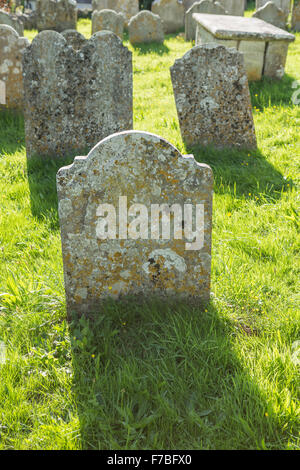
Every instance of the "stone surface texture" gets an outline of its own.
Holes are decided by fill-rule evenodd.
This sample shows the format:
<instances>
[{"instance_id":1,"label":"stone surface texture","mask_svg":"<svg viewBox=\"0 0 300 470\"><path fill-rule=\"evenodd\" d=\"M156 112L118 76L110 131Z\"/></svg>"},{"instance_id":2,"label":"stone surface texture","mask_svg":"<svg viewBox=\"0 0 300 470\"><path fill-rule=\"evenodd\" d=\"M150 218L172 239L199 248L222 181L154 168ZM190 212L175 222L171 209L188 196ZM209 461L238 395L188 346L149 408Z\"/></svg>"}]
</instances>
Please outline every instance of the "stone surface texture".
<instances>
[{"instance_id":1,"label":"stone surface texture","mask_svg":"<svg viewBox=\"0 0 300 470\"><path fill-rule=\"evenodd\" d=\"M82 34L75 30L66 30L61 33L62 35L66 40L68 44L68 45L72 46L74 50L80 50L82 46L86 43L86 39L85 38Z\"/></svg>"},{"instance_id":2,"label":"stone surface texture","mask_svg":"<svg viewBox=\"0 0 300 470\"><path fill-rule=\"evenodd\" d=\"M234 47L244 53L244 62L247 74L248 80L261 80L262 74L270 76L271 71L273 78L279 79L283 76L286 61L288 46L290 42L295 40L295 36L258 18L248 18L220 15L211 15L194 13L193 16L197 24L195 44L198 45L206 43L213 43L223 45L227 47ZM268 74L265 65L266 61L270 64L273 61L274 67L268 67ZM276 47L272 44L278 42Z\"/></svg>"},{"instance_id":3,"label":"stone surface texture","mask_svg":"<svg viewBox=\"0 0 300 470\"><path fill-rule=\"evenodd\" d=\"M145 43L149 43L154 42L161 43L164 41L164 37L163 22L159 16L149 11L145 10L140 12L131 19L128 26L129 36L129 40L132 44Z\"/></svg>"},{"instance_id":4,"label":"stone surface texture","mask_svg":"<svg viewBox=\"0 0 300 470\"><path fill-rule=\"evenodd\" d=\"M294 0L294 3L292 15L292 19L291 26L292 24L292 29L296 31L300 31L300 1L298 0Z\"/></svg>"},{"instance_id":5,"label":"stone surface texture","mask_svg":"<svg viewBox=\"0 0 300 470\"><path fill-rule=\"evenodd\" d=\"M245 6L245 1L243 0L218 0L224 8L228 13L228 15L235 16L244 16Z\"/></svg>"},{"instance_id":6,"label":"stone surface texture","mask_svg":"<svg viewBox=\"0 0 300 470\"><path fill-rule=\"evenodd\" d=\"M80 152L85 152L103 138L113 133L132 128L132 54L113 33L106 31L96 33L76 51L61 34L53 31L43 31L36 36L23 55L23 77L25 97L25 125L27 157L35 155L57 157Z\"/></svg>"},{"instance_id":7,"label":"stone surface texture","mask_svg":"<svg viewBox=\"0 0 300 470\"><path fill-rule=\"evenodd\" d=\"M193 5L186 11L185 16L185 40L188 41L195 40L196 32L196 24L193 18L193 13L202 13L222 15L226 14L224 7L218 2L214 3L210 0L201 0L201 1L193 3Z\"/></svg>"},{"instance_id":8,"label":"stone surface texture","mask_svg":"<svg viewBox=\"0 0 300 470\"><path fill-rule=\"evenodd\" d=\"M53 30L59 32L70 29L76 30L77 16L77 4L75 0L36 0L36 24L38 31L49 30Z\"/></svg>"},{"instance_id":9,"label":"stone surface texture","mask_svg":"<svg viewBox=\"0 0 300 470\"><path fill-rule=\"evenodd\" d=\"M119 13L123 13L125 18L125 24L127 27L129 22L131 17L135 16L139 11L139 0L92 0L92 6L93 10L97 10L110 9L115 11Z\"/></svg>"},{"instance_id":10,"label":"stone surface texture","mask_svg":"<svg viewBox=\"0 0 300 470\"><path fill-rule=\"evenodd\" d=\"M100 312L103 301L110 298L122 301L128 296L138 299L175 299L198 303L206 303L210 296L212 198L213 180L212 172L209 166L197 163L192 155L182 156L178 150L165 140L155 135L143 132L133 131L115 134L105 139L92 149L86 157L76 157L73 164L58 170L57 183L66 297L68 315L86 315ZM204 242L201 250L186 250L185 232L180 240L170 229L170 235L164 239L152 236L151 209L152 204L166 204L162 209L164 216L172 219L171 206L178 203L183 211L184 204L204 205ZM99 237L98 227L100 222L98 209L100 204L111 204L116 210L117 235L115 239ZM148 215L147 234L141 238L128 236L134 215L129 209L134 204L141 204L147 208ZM118 211L120 197L127 197L125 205L128 210L127 221L123 210ZM184 227L186 219L180 218L180 225ZM121 234L121 224L125 225L125 232Z\"/></svg>"},{"instance_id":11,"label":"stone surface texture","mask_svg":"<svg viewBox=\"0 0 300 470\"><path fill-rule=\"evenodd\" d=\"M17 109L23 109L23 94L22 71L22 51L29 45L29 41L24 37L20 37L16 31L9 25L0 24L0 81L5 82L5 104L8 108Z\"/></svg>"},{"instance_id":12,"label":"stone surface texture","mask_svg":"<svg viewBox=\"0 0 300 470\"><path fill-rule=\"evenodd\" d=\"M17 32L19 36L24 36L24 29L23 22L15 15L10 14L3 10L0 10L0 25L2 25L2 24L11 26Z\"/></svg>"},{"instance_id":13,"label":"stone surface texture","mask_svg":"<svg viewBox=\"0 0 300 470\"><path fill-rule=\"evenodd\" d=\"M272 0L273 3L284 12L286 19L287 20L290 10L291 0ZM270 1L271 0L256 0L256 10L260 9L262 7Z\"/></svg>"},{"instance_id":14,"label":"stone surface texture","mask_svg":"<svg viewBox=\"0 0 300 470\"><path fill-rule=\"evenodd\" d=\"M102 10L94 10L92 14L92 34L93 34L99 31L106 30L112 31L115 34L123 41L123 37L125 18L123 13L117 13L116 11L108 9L104 9Z\"/></svg>"},{"instance_id":15,"label":"stone surface texture","mask_svg":"<svg viewBox=\"0 0 300 470\"><path fill-rule=\"evenodd\" d=\"M163 22L163 27L166 34L177 32L181 28L184 26L184 5L177 0L155 0L151 6L151 11L155 14L159 15Z\"/></svg>"},{"instance_id":16,"label":"stone surface texture","mask_svg":"<svg viewBox=\"0 0 300 470\"><path fill-rule=\"evenodd\" d=\"M219 148L231 147L240 148L256 148L256 139L247 77L245 72L242 54L233 49L226 48L220 45L206 44L202 46L196 46L189 51L171 67L171 76L182 138L185 143L190 146L198 145L205 146L212 145Z\"/></svg>"},{"instance_id":17,"label":"stone surface texture","mask_svg":"<svg viewBox=\"0 0 300 470\"><path fill-rule=\"evenodd\" d=\"M284 29L286 28L286 16L283 10L275 5L273 1L269 1L269 2L265 4L265 5L254 12L253 17L258 18L279 28Z\"/></svg>"}]
</instances>

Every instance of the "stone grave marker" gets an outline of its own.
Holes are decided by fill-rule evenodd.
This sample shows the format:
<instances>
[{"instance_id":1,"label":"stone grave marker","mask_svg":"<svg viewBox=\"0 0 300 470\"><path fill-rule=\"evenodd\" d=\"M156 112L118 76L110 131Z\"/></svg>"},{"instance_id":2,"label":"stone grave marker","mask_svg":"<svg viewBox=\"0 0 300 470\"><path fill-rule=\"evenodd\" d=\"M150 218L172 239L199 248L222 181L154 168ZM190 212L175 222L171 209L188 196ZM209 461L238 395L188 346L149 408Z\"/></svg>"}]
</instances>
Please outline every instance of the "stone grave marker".
<instances>
[{"instance_id":1,"label":"stone grave marker","mask_svg":"<svg viewBox=\"0 0 300 470\"><path fill-rule=\"evenodd\" d=\"M16 31L9 25L0 24L0 81L2 84L2 94L1 104L9 108L23 110L23 95L22 72L22 52L29 44L28 38L20 37Z\"/></svg>"},{"instance_id":2,"label":"stone grave marker","mask_svg":"<svg viewBox=\"0 0 300 470\"><path fill-rule=\"evenodd\" d=\"M123 13L117 13L116 11L107 9L101 10L94 10L92 14L92 34L102 30L107 30L111 31L117 35L122 41L123 35L125 19Z\"/></svg>"},{"instance_id":3,"label":"stone grave marker","mask_svg":"<svg viewBox=\"0 0 300 470\"><path fill-rule=\"evenodd\" d=\"M243 55L233 49L213 44L205 44L201 46L195 46L180 59L176 60L170 70L182 138L187 145L192 146L196 145L205 146L212 145L219 148L256 148L256 140L248 82L244 66Z\"/></svg>"},{"instance_id":4,"label":"stone grave marker","mask_svg":"<svg viewBox=\"0 0 300 470\"><path fill-rule=\"evenodd\" d=\"M151 6L151 11L155 14L159 15L163 22L164 32L167 34L176 32L184 26L184 7L182 3L177 0L154 0Z\"/></svg>"},{"instance_id":5,"label":"stone grave marker","mask_svg":"<svg viewBox=\"0 0 300 470\"><path fill-rule=\"evenodd\" d=\"M178 150L165 140L153 134L136 131L128 131L109 136L92 149L87 156L76 157L73 164L58 170L57 183L67 309L69 316L98 313L102 303L106 298L122 299L128 296L138 299L160 298L165 299L184 299L189 302L202 303L209 301L210 292L212 202L213 176L209 166L197 163L192 155L183 156Z\"/></svg>"},{"instance_id":6,"label":"stone grave marker","mask_svg":"<svg viewBox=\"0 0 300 470\"><path fill-rule=\"evenodd\" d=\"M220 15L225 15L226 13L225 8L218 2L214 3L210 0L202 0L197 2L196 2L186 11L185 16L185 40L188 41L195 40L196 32L196 24L193 18L193 13L204 13Z\"/></svg>"},{"instance_id":7,"label":"stone grave marker","mask_svg":"<svg viewBox=\"0 0 300 470\"><path fill-rule=\"evenodd\" d=\"M38 31L49 30L53 30L60 32L71 29L76 30L77 16L77 4L76 0L36 0L36 24Z\"/></svg>"},{"instance_id":8,"label":"stone grave marker","mask_svg":"<svg viewBox=\"0 0 300 470\"><path fill-rule=\"evenodd\" d=\"M53 31L43 31L36 36L23 54L23 69L25 100L25 128L27 157L35 155L41 156L58 157L85 151L110 134L132 128L132 55L116 35L108 31L98 32L84 42L79 50L74 49L61 34Z\"/></svg>"},{"instance_id":9,"label":"stone grave marker","mask_svg":"<svg viewBox=\"0 0 300 470\"><path fill-rule=\"evenodd\" d=\"M235 16L244 16L245 6L245 0L218 0L227 12L228 15ZM214 0L214 4L216 1Z\"/></svg>"},{"instance_id":10,"label":"stone grave marker","mask_svg":"<svg viewBox=\"0 0 300 470\"><path fill-rule=\"evenodd\" d=\"M64 38L66 39L67 43L73 47L73 49L78 50L85 44L86 40L84 36L82 34L75 30L69 29L71 30L66 30L61 33Z\"/></svg>"},{"instance_id":11,"label":"stone grave marker","mask_svg":"<svg viewBox=\"0 0 300 470\"><path fill-rule=\"evenodd\" d=\"M110 9L123 14L125 18L125 24L127 28L130 18L134 16L139 12L139 0L92 0L92 6L93 10L97 10L99 11L105 9Z\"/></svg>"},{"instance_id":12,"label":"stone grave marker","mask_svg":"<svg viewBox=\"0 0 300 470\"><path fill-rule=\"evenodd\" d=\"M292 15L292 19L291 26L292 24L292 29L296 31L300 31L300 1L298 0L294 0L294 3Z\"/></svg>"},{"instance_id":13,"label":"stone grave marker","mask_svg":"<svg viewBox=\"0 0 300 470\"><path fill-rule=\"evenodd\" d=\"M23 22L15 15L10 14L3 10L0 10L0 25L4 24L10 26L17 32L19 36L23 37L24 35L24 29Z\"/></svg>"},{"instance_id":14,"label":"stone grave marker","mask_svg":"<svg viewBox=\"0 0 300 470\"><path fill-rule=\"evenodd\" d=\"M161 18L157 15L149 11L144 10L140 12L131 19L128 26L129 36L129 40L132 44L147 43L151 42L162 43L164 40L164 35L163 24Z\"/></svg>"},{"instance_id":15,"label":"stone grave marker","mask_svg":"<svg viewBox=\"0 0 300 470\"><path fill-rule=\"evenodd\" d=\"M284 12L285 16L285 21L286 23L290 10L291 0L272 0L273 3ZM271 0L256 0L256 10L258 10L269 2Z\"/></svg>"},{"instance_id":16,"label":"stone grave marker","mask_svg":"<svg viewBox=\"0 0 300 470\"><path fill-rule=\"evenodd\" d=\"M273 1L269 1L269 2L265 4L265 5L254 12L253 17L258 18L279 28L284 29L286 28L286 16L284 12L281 8L277 7Z\"/></svg>"}]
</instances>

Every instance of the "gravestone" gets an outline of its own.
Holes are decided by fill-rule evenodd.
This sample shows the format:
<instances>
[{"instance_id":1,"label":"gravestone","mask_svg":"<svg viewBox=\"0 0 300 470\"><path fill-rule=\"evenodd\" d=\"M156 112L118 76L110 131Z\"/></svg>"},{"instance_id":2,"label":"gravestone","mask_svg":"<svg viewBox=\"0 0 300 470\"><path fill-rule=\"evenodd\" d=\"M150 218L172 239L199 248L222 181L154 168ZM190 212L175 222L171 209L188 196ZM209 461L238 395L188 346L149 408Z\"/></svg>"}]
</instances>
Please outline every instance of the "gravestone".
<instances>
[{"instance_id":1,"label":"gravestone","mask_svg":"<svg viewBox=\"0 0 300 470\"><path fill-rule=\"evenodd\" d=\"M52 30L60 32L71 29L76 30L77 16L77 4L75 0L36 0L36 24L38 31L48 30Z\"/></svg>"},{"instance_id":2,"label":"gravestone","mask_svg":"<svg viewBox=\"0 0 300 470\"><path fill-rule=\"evenodd\" d=\"M167 34L176 32L184 26L184 7L182 3L177 0L155 0L151 6L151 11L155 14L159 15L163 22L164 32Z\"/></svg>"},{"instance_id":3,"label":"gravestone","mask_svg":"<svg viewBox=\"0 0 300 470\"><path fill-rule=\"evenodd\" d=\"M72 46L74 50L80 50L83 45L85 44L86 40L84 36L76 30L73 30L69 29L71 30L66 30L61 33L62 35L66 40L68 44Z\"/></svg>"},{"instance_id":4,"label":"gravestone","mask_svg":"<svg viewBox=\"0 0 300 470\"><path fill-rule=\"evenodd\" d=\"M243 0L218 0L218 1L224 8L227 12L228 15L235 16L244 16L245 6L245 1Z\"/></svg>"},{"instance_id":5,"label":"gravestone","mask_svg":"<svg viewBox=\"0 0 300 470\"><path fill-rule=\"evenodd\" d=\"M210 0L202 0L195 3L186 11L185 18L185 40L190 41L195 39L196 31L196 24L192 16L194 12L195 13L204 13L220 15L225 15L226 12L223 6L219 2L214 3Z\"/></svg>"},{"instance_id":6,"label":"gravestone","mask_svg":"<svg viewBox=\"0 0 300 470\"><path fill-rule=\"evenodd\" d=\"M125 18L122 13L118 13L113 10L105 9L103 10L97 10L93 11L92 16L92 34L98 31L104 30L108 30L114 32L122 41L123 35Z\"/></svg>"},{"instance_id":7,"label":"gravestone","mask_svg":"<svg viewBox=\"0 0 300 470\"><path fill-rule=\"evenodd\" d=\"M285 23L287 20L288 16L290 12L290 8L291 0L272 0L274 4L284 12L285 16ZM256 10L260 9L262 7L270 1L271 0L256 0Z\"/></svg>"},{"instance_id":8,"label":"gravestone","mask_svg":"<svg viewBox=\"0 0 300 470\"><path fill-rule=\"evenodd\" d=\"M265 5L254 12L253 17L258 18L267 22L279 28L284 29L286 28L286 16L282 9L277 7L272 0L265 4Z\"/></svg>"},{"instance_id":9,"label":"gravestone","mask_svg":"<svg viewBox=\"0 0 300 470\"><path fill-rule=\"evenodd\" d=\"M57 184L65 286L68 316L99 313L103 300L110 298L121 300L128 296L136 300L157 298L168 299L184 299L189 302L202 303L209 301L210 293L212 201L213 177L209 166L197 163L192 155L184 156L172 145L158 136L144 132L130 131L111 135L94 147L86 157L75 157L74 163L59 170L57 176Z\"/></svg>"},{"instance_id":10,"label":"gravestone","mask_svg":"<svg viewBox=\"0 0 300 470\"><path fill-rule=\"evenodd\" d=\"M129 40L131 44L148 43L154 42L158 43L162 43L164 41L164 37L163 24L161 18L149 11L144 10L140 12L131 19L128 26L129 36Z\"/></svg>"},{"instance_id":11,"label":"gravestone","mask_svg":"<svg viewBox=\"0 0 300 470\"><path fill-rule=\"evenodd\" d=\"M292 15L292 29L296 31L300 31L300 1L298 0L294 0L294 3Z\"/></svg>"},{"instance_id":12,"label":"gravestone","mask_svg":"<svg viewBox=\"0 0 300 470\"><path fill-rule=\"evenodd\" d=\"M92 6L93 10L97 10L99 11L105 9L110 9L123 14L125 18L125 24L127 27L129 22L131 17L135 16L139 11L139 0L92 0Z\"/></svg>"},{"instance_id":13,"label":"gravestone","mask_svg":"<svg viewBox=\"0 0 300 470\"><path fill-rule=\"evenodd\" d=\"M0 24L0 80L2 83L2 97L1 104L13 109L23 109L23 95L22 72L22 52L29 44L28 38L20 37L16 31L11 26Z\"/></svg>"},{"instance_id":14,"label":"gravestone","mask_svg":"<svg viewBox=\"0 0 300 470\"><path fill-rule=\"evenodd\" d=\"M24 27L22 21L15 15L10 14L3 10L0 10L0 25L2 25L2 24L11 26L17 32L19 36L23 37L24 35Z\"/></svg>"},{"instance_id":15,"label":"gravestone","mask_svg":"<svg viewBox=\"0 0 300 470\"><path fill-rule=\"evenodd\" d=\"M256 140L248 82L244 66L243 55L235 50L220 45L210 44L205 44L201 46L195 46L184 55L181 59L177 60L171 68L171 76L182 138L185 143L190 146L198 145L205 146L211 145L221 148L227 147L246 148L256 148Z\"/></svg>"},{"instance_id":16,"label":"gravestone","mask_svg":"<svg viewBox=\"0 0 300 470\"><path fill-rule=\"evenodd\" d=\"M132 54L112 32L104 31L94 34L89 40L85 40L82 47L76 51L61 34L53 31L43 31L36 36L23 54L23 69L25 100L25 127L27 156L30 158L34 155L56 157L64 156L76 152L84 152L103 138L113 133L132 128Z\"/></svg>"}]
</instances>

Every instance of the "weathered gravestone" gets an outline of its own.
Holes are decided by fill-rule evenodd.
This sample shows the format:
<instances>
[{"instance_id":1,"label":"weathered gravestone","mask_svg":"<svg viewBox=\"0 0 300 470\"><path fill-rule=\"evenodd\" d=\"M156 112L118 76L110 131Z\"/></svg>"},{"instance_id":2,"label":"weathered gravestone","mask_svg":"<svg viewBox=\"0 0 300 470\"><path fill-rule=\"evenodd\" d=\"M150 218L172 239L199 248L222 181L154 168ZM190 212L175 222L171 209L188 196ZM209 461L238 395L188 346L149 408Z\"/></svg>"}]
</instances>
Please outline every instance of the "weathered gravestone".
<instances>
[{"instance_id":1,"label":"weathered gravestone","mask_svg":"<svg viewBox=\"0 0 300 470\"><path fill-rule=\"evenodd\" d=\"M92 6L93 10L97 10L99 11L105 9L110 9L123 14L125 18L125 23L127 27L131 18L139 12L139 0L92 0Z\"/></svg>"},{"instance_id":2,"label":"weathered gravestone","mask_svg":"<svg viewBox=\"0 0 300 470\"><path fill-rule=\"evenodd\" d=\"M2 88L2 94L5 100L1 99L1 104L5 104L8 108L17 109L23 109L23 96L22 73L22 51L29 45L29 41L24 37L19 37L18 33L10 26L2 24L0 24L0 81L3 83Z\"/></svg>"},{"instance_id":3,"label":"weathered gravestone","mask_svg":"<svg viewBox=\"0 0 300 470\"><path fill-rule=\"evenodd\" d=\"M66 30L61 33L64 38L66 39L67 43L73 47L73 49L78 50L86 43L86 39L85 38L82 34L75 30Z\"/></svg>"},{"instance_id":4,"label":"weathered gravestone","mask_svg":"<svg viewBox=\"0 0 300 470\"><path fill-rule=\"evenodd\" d=\"M108 298L122 299L127 296L144 299L157 297L167 299L184 299L198 303L208 302L210 295L212 200L213 176L209 166L197 163L192 155L184 156L168 142L156 135L137 131L129 131L109 136L92 149L86 157L76 157L73 164L58 170L57 181L65 285L68 315L80 315L98 312L102 302Z\"/></svg>"},{"instance_id":5,"label":"weathered gravestone","mask_svg":"<svg viewBox=\"0 0 300 470\"><path fill-rule=\"evenodd\" d=\"M285 16L285 20L287 20L290 10L291 0L272 0L273 3L284 12ZM271 0L256 0L256 10L260 9L262 7L270 1Z\"/></svg>"},{"instance_id":6,"label":"weathered gravestone","mask_svg":"<svg viewBox=\"0 0 300 470\"><path fill-rule=\"evenodd\" d=\"M242 54L233 49L213 44L205 44L201 46L196 46L187 52L181 59L177 60L171 68L171 75L180 127L183 141L191 146L196 145L206 146L211 145L217 147L256 148L256 140L249 89Z\"/></svg>"},{"instance_id":7,"label":"weathered gravestone","mask_svg":"<svg viewBox=\"0 0 300 470\"><path fill-rule=\"evenodd\" d=\"M300 31L300 0L294 0L294 3L292 15L292 29L296 31Z\"/></svg>"},{"instance_id":8,"label":"weathered gravestone","mask_svg":"<svg viewBox=\"0 0 300 470\"><path fill-rule=\"evenodd\" d=\"M155 14L159 15L163 22L164 31L166 34L171 33L177 32L181 28L184 26L184 7L182 3L177 0L155 0L151 6L151 11Z\"/></svg>"},{"instance_id":9,"label":"weathered gravestone","mask_svg":"<svg viewBox=\"0 0 300 470\"><path fill-rule=\"evenodd\" d=\"M245 6L245 0L218 0L218 1L224 8L227 11L228 15L235 16L244 16ZM215 4L216 0L214 0Z\"/></svg>"},{"instance_id":10,"label":"weathered gravestone","mask_svg":"<svg viewBox=\"0 0 300 470\"><path fill-rule=\"evenodd\" d=\"M129 36L129 41L133 44L154 42L161 43L164 41L164 37L163 24L161 18L149 11L144 10L140 12L131 19L128 26Z\"/></svg>"},{"instance_id":11,"label":"weathered gravestone","mask_svg":"<svg viewBox=\"0 0 300 470\"><path fill-rule=\"evenodd\" d=\"M12 27L21 37L24 36L24 29L23 22L15 15L10 14L3 10L0 10L0 25L8 25Z\"/></svg>"},{"instance_id":12,"label":"weathered gravestone","mask_svg":"<svg viewBox=\"0 0 300 470\"><path fill-rule=\"evenodd\" d=\"M283 10L275 5L274 2L270 1L269 2L265 4L265 5L254 12L253 17L258 18L279 28L284 29L286 28L286 16Z\"/></svg>"},{"instance_id":13,"label":"weathered gravestone","mask_svg":"<svg viewBox=\"0 0 300 470\"><path fill-rule=\"evenodd\" d=\"M204 13L220 15L225 15L226 12L223 6L219 2L214 3L210 0L203 0L194 3L186 12L185 15L185 40L190 41L195 39L196 31L196 24L193 18L193 13Z\"/></svg>"},{"instance_id":14,"label":"weathered gravestone","mask_svg":"<svg viewBox=\"0 0 300 470\"><path fill-rule=\"evenodd\" d=\"M38 31L49 30L54 30L58 32L61 32L65 30L72 29L76 30L77 16L77 4L75 0L36 0L36 24Z\"/></svg>"},{"instance_id":15,"label":"weathered gravestone","mask_svg":"<svg viewBox=\"0 0 300 470\"><path fill-rule=\"evenodd\" d=\"M106 30L112 31L114 33L122 40L123 36L125 18L123 13L117 13L116 11L107 9L97 10L93 11L92 16L92 34L96 33L97 31Z\"/></svg>"},{"instance_id":16,"label":"weathered gravestone","mask_svg":"<svg viewBox=\"0 0 300 470\"><path fill-rule=\"evenodd\" d=\"M72 153L85 151L110 134L132 128L132 55L116 35L107 31L95 33L77 52L60 33L52 31L44 31L36 36L23 55L23 69L25 100L25 126L27 157L35 155L57 157Z\"/></svg>"}]
</instances>

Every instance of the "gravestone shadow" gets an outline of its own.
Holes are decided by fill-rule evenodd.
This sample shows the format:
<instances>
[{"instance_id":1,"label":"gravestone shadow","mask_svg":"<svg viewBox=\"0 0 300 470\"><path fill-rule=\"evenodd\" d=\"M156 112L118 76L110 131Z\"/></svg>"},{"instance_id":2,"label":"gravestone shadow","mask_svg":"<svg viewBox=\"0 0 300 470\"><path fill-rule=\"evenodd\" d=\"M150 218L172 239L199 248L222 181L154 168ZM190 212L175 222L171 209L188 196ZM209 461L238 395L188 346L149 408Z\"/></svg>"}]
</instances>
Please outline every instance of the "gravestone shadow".
<instances>
[{"instance_id":1,"label":"gravestone shadow","mask_svg":"<svg viewBox=\"0 0 300 470\"><path fill-rule=\"evenodd\" d=\"M262 421L267 409L270 416L270 405L241 363L234 350L232 339L239 326L224 320L221 313L211 304L206 310L182 304L166 304L150 301L141 305L129 301L121 304L107 302L102 311L92 319L81 318L70 323L70 335L72 339L72 354L74 377L73 388L80 424L82 448L87 449L211 449L213 445L217 448L258 448L263 441L271 447L276 448L277 435L270 434L271 424L273 429L280 430L275 414ZM236 436L230 436L231 429L237 429ZM245 334L260 334L250 329Z\"/></svg>"},{"instance_id":2,"label":"gravestone shadow","mask_svg":"<svg viewBox=\"0 0 300 470\"><path fill-rule=\"evenodd\" d=\"M137 54L140 55L146 55L152 53L154 53L160 56L167 54L171 51L165 43L148 43L150 44L140 43L142 44L138 44L132 45L132 46Z\"/></svg>"},{"instance_id":3,"label":"gravestone shadow","mask_svg":"<svg viewBox=\"0 0 300 470\"><path fill-rule=\"evenodd\" d=\"M277 105L283 105L292 106L292 96L295 90L292 85L297 79L289 74L285 74L281 80L277 80L263 76L262 80L255 82L249 82L249 90L250 90L252 106L261 109L272 106Z\"/></svg>"},{"instance_id":4,"label":"gravestone shadow","mask_svg":"<svg viewBox=\"0 0 300 470\"><path fill-rule=\"evenodd\" d=\"M9 153L13 154L17 151L23 151L25 146L24 118L21 112L5 109L0 105L0 153Z\"/></svg>"}]
</instances>

